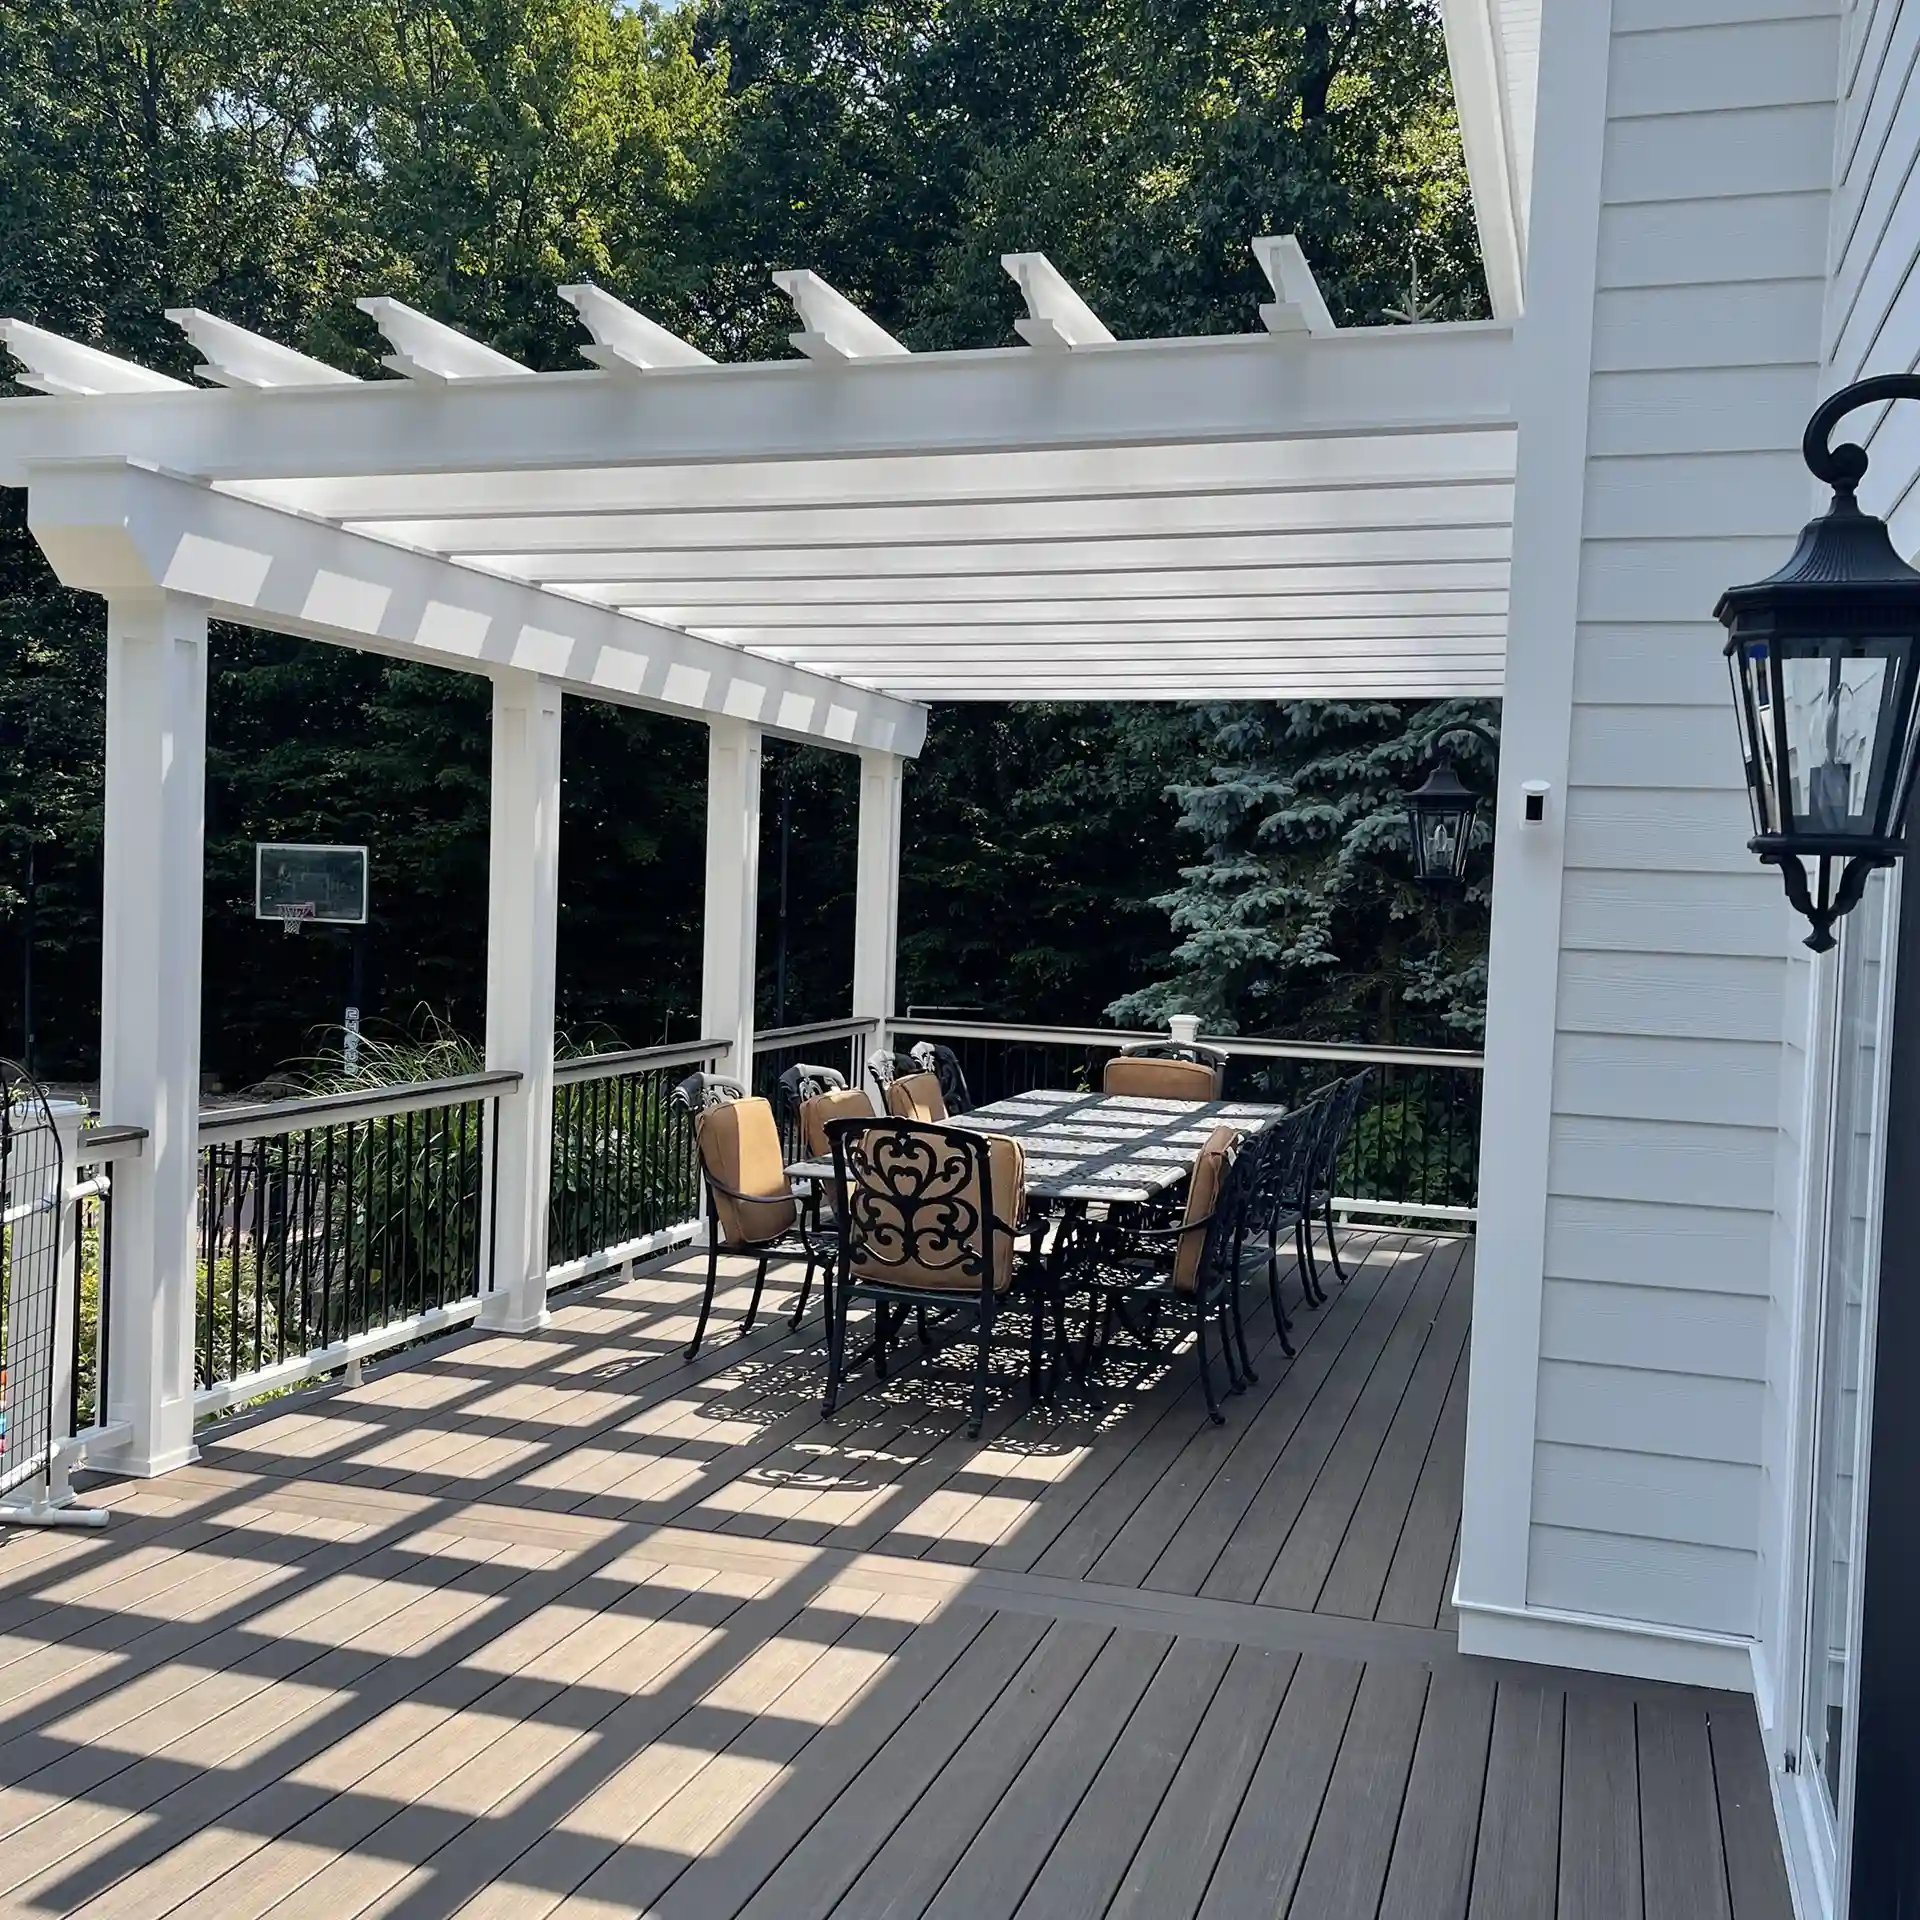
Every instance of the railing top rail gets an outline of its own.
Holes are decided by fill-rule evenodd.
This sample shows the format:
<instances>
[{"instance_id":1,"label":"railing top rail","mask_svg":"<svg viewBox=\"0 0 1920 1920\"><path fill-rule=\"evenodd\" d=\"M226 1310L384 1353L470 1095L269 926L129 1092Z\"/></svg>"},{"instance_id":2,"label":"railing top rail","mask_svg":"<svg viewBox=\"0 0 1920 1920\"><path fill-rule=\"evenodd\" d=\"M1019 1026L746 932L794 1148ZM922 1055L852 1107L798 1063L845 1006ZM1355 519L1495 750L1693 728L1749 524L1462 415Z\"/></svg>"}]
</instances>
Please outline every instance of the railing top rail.
<instances>
[{"instance_id":1,"label":"railing top rail","mask_svg":"<svg viewBox=\"0 0 1920 1920\"><path fill-rule=\"evenodd\" d=\"M876 1018L866 1017L811 1023L764 1030L755 1034L755 1051L785 1049L802 1040L851 1037L876 1031L881 1023Z\"/></svg>"},{"instance_id":2,"label":"railing top rail","mask_svg":"<svg viewBox=\"0 0 1920 1920\"><path fill-rule=\"evenodd\" d=\"M144 1154L148 1137L148 1129L130 1125L103 1124L80 1131L74 1157L76 1165L99 1165Z\"/></svg>"},{"instance_id":3,"label":"railing top rail","mask_svg":"<svg viewBox=\"0 0 1920 1920\"><path fill-rule=\"evenodd\" d=\"M555 1061L553 1072L556 1086L679 1065L696 1066L705 1061L725 1058L731 1051L731 1043L724 1039L705 1039L660 1046L604 1052Z\"/></svg>"},{"instance_id":4,"label":"railing top rail","mask_svg":"<svg viewBox=\"0 0 1920 1920\"><path fill-rule=\"evenodd\" d=\"M1200 1042L1235 1057L1316 1060L1338 1063L1452 1067L1467 1070L1483 1069L1484 1055L1473 1051L1290 1041L1239 1035L1201 1034ZM940 1038L975 1038L1119 1048L1132 1044L1167 1040L1165 1031L1023 1025L1008 1023L925 1021L895 1017L885 1023L890 1031Z\"/></svg>"},{"instance_id":5,"label":"railing top rail","mask_svg":"<svg viewBox=\"0 0 1920 1920\"><path fill-rule=\"evenodd\" d=\"M274 1136L318 1126L337 1125L404 1112L432 1110L462 1104L515 1088L523 1077L518 1070L498 1070L359 1092L354 1091L202 1112L199 1123L199 1141L202 1146L249 1138Z\"/></svg>"}]
</instances>

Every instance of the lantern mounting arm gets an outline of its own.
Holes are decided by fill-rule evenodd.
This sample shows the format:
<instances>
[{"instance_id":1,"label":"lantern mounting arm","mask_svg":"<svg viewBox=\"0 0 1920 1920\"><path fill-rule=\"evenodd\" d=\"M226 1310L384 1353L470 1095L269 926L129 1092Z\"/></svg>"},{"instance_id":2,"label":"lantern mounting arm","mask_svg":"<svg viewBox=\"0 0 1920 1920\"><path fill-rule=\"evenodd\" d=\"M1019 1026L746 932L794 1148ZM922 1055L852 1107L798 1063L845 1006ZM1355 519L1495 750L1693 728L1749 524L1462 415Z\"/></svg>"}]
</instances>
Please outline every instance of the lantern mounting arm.
<instances>
[{"instance_id":1,"label":"lantern mounting arm","mask_svg":"<svg viewBox=\"0 0 1920 1920\"><path fill-rule=\"evenodd\" d=\"M1499 734L1484 722L1473 720L1460 720L1441 728L1427 743L1427 751L1437 758L1441 756L1448 740L1463 734L1472 734L1497 753L1500 745Z\"/></svg>"},{"instance_id":2,"label":"lantern mounting arm","mask_svg":"<svg viewBox=\"0 0 1920 1920\"><path fill-rule=\"evenodd\" d=\"M1895 372L1871 377L1838 389L1812 413L1803 436L1802 455L1810 473L1837 492L1850 496L1867 470L1870 459L1865 447L1846 441L1836 447L1829 444L1834 429L1846 415L1864 407L1898 399L1920 399L1920 374Z\"/></svg>"}]
</instances>

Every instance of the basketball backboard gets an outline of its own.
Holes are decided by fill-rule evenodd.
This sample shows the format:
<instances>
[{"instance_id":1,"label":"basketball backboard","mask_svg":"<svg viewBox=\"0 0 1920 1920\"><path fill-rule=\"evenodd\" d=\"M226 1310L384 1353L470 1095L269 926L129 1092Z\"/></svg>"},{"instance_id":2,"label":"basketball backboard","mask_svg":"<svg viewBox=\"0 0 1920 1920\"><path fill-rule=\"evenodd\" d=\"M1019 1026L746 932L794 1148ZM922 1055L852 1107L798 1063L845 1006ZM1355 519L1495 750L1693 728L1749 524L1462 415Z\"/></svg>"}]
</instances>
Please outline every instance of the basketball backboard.
<instances>
[{"instance_id":1,"label":"basketball backboard","mask_svg":"<svg viewBox=\"0 0 1920 1920\"><path fill-rule=\"evenodd\" d=\"M256 919L280 921L290 932L305 922L364 925L368 917L368 852L364 846L287 843L256 843Z\"/></svg>"}]
</instances>

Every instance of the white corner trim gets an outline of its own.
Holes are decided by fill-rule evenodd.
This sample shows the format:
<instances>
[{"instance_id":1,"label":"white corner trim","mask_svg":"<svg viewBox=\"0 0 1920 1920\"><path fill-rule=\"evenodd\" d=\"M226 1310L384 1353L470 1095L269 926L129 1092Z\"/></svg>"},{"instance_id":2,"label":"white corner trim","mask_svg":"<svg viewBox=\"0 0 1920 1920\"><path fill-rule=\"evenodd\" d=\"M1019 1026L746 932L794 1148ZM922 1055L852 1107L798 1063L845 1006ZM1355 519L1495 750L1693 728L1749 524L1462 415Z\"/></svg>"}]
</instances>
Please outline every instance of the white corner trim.
<instances>
[{"instance_id":1,"label":"white corner trim","mask_svg":"<svg viewBox=\"0 0 1920 1920\"><path fill-rule=\"evenodd\" d=\"M1542 56L1543 137L1537 150L1543 202L1560 210L1534 249L1533 308L1516 329L1514 378L1518 436L1513 565L1490 946L1485 1084L1461 1558L1463 1582L1490 1602L1523 1609L1527 1598L1560 946L1565 817L1582 553L1589 399L1612 0L1586 0L1550 13ZM1526 787L1542 782L1550 792L1544 822L1523 825Z\"/></svg>"},{"instance_id":2,"label":"white corner trim","mask_svg":"<svg viewBox=\"0 0 1920 1920\"><path fill-rule=\"evenodd\" d=\"M1752 1642L1749 1638L1534 1607L1511 1607L1468 1600L1456 1594L1453 1601L1459 1616L1459 1647L1462 1654L1609 1673L1636 1678L1749 1694L1753 1687Z\"/></svg>"}]
</instances>

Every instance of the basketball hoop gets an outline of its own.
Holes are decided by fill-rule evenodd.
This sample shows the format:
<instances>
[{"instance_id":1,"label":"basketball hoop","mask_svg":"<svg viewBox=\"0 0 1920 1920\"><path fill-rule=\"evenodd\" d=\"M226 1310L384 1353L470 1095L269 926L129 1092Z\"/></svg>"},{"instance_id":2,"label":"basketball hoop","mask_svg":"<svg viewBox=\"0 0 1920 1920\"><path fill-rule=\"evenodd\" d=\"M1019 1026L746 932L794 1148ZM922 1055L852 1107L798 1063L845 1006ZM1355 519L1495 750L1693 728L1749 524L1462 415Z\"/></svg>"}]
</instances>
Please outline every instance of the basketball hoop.
<instances>
[{"instance_id":1,"label":"basketball hoop","mask_svg":"<svg viewBox=\"0 0 1920 1920\"><path fill-rule=\"evenodd\" d=\"M304 923L314 920L317 914L317 903L310 901L277 903L270 911L268 917L278 918L282 922L284 933L297 934Z\"/></svg>"}]
</instances>

